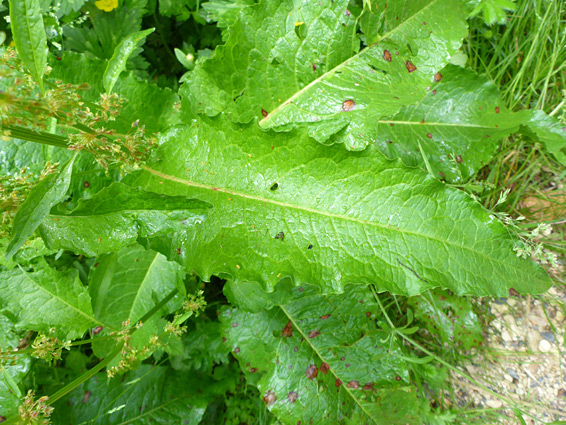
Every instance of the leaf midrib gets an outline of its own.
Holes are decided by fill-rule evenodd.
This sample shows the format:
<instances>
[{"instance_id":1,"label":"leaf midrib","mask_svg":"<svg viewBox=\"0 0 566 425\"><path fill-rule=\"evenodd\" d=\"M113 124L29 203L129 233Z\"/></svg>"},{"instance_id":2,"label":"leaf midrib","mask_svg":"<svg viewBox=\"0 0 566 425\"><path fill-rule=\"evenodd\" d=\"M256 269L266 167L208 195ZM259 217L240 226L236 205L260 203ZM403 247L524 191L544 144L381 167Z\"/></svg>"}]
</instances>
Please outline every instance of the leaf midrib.
<instances>
[{"instance_id":1,"label":"leaf midrib","mask_svg":"<svg viewBox=\"0 0 566 425\"><path fill-rule=\"evenodd\" d=\"M258 122L259 126L263 128L263 125L279 112L283 108L285 107L301 95L309 90L310 88L318 83L328 76L334 73L341 68L347 65L351 61L357 58L363 54L368 50L377 46L384 39L417 16L434 4L440 0L432 0L430 3L411 16L387 33L380 37L377 42L364 48L354 55L332 69L323 74L317 78L283 102L277 108L272 111L265 117Z\"/></svg>"},{"instance_id":2,"label":"leaf midrib","mask_svg":"<svg viewBox=\"0 0 566 425\"><path fill-rule=\"evenodd\" d=\"M169 175L153 169L147 166L141 167L148 172L161 178L188 186L226 194L256 201L275 205L286 208L299 210L332 218L353 222L364 225L385 229L434 241L467 251L486 259L488 263L495 263L500 265L504 269L509 269L508 264L504 261L493 258L482 252L465 245L461 245L449 240L440 239L432 236L375 222L364 220L325 211L321 211L313 208L291 204L258 196L246 194L223 188L200 183L194 182ZM537 281L542 281L538 278Z\"/></svg>"}]
</instances>

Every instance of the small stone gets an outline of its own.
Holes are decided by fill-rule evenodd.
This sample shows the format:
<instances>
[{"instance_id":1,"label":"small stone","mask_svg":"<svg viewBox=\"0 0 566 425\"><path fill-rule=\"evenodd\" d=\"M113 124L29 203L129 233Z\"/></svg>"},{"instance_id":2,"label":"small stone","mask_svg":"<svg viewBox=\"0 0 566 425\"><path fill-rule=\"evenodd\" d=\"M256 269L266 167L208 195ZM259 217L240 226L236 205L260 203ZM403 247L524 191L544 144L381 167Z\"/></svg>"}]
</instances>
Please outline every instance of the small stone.
<instances>
[{"instance_id":1,"label":"small stone","mask_svg":"<svg viewBox=\"0 0 566 425\"><path fill-rule=\"evenodd\" d=\"M508 374L514 379L518 381L520 378L518 374L514 369L508 368L506 370L507 374Z\"/></svg>"},{"instance_id":2,"label":"small stone","mask_svg":"<svg viewBox=\"0 0 566 425\"><path fill-rule=\"evenodd\" d=\"M486 405L490 408L501 408L503 404L501 400L497 399L495 400L489 399L491 400L487 400Z\"/></svg>"},{"instance_id":3,"label":"small stone","mask_svg":"<svg viewBox=\"0 0 566 425\"><path fill-rule=\"evenodd\" d=\"M551 332L541 332L541 336L546 340L551 343L554 343L555 341L555 337L553 333Z\"/></svg>"},{"instance_id":4,"label":"small stone","mask_svg":"<svg viewBox=\"0 0 566 425\"><path fill-rule=\"evenodd\" d=\"M507 304L512 307L516 305L517 303L517 301L516 300L512 298L508 298L507 300Z\"/></svg>"},{"instance_id":5,"label":"small stone","mask_svg":"<svg viewBox=\"0 0 566 425\"><path fill-rule=\"evenodd\" d=\"M512 338L510 334L507 330L503 330L501 334L503 341L507 342L511 342L513 338Z\"/></svg>"},{"instance_id":6,"label":"small stone","mask_svg":"<svg viewBox=\"0 0 566 425\"><path fill-rule=\"evenodd\" d=\"M514 380L512 376L508 374L504 374L504 379L511 383L513 383Z\"/></svg>"},{"instance_id":7,"label":"small stone","mask_svg":"<svg viewBox=\"0 0 566 425\"><path fill-rule=\"evenodd\" d=\"M538 347L539 351L543 353L547 353L551 350L551 346L550 342L544 339L539 342Z\"/></svg>"},{"instance_id":8,"label":"small stone","mask_svg":"<svg viewBox=\"0 0 566 425\"><path fill-rule=\"evenodd\" d=\"M538 349L538 345L541 338L539 333L535 331L531 330L530 329L527 333L526 341L530 351L535 351Z\"/></svg>"}]
</instances>

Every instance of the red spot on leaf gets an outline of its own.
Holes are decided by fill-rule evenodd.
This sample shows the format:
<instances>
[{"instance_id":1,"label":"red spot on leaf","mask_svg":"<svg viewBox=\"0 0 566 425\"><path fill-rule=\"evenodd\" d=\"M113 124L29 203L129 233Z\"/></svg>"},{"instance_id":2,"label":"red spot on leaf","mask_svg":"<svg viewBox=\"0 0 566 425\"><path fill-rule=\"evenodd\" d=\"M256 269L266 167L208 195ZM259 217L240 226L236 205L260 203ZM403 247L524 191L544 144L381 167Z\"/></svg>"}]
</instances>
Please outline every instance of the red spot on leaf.
<instances>
[{"instance_id":1,"label":"red spot on leaf","mask_svg":"<svg viewBox=\"0 0 566 425\"><path fill-rule=\"evenodd\" d=\"M348 99L349 100L345 100L342 104L342 110L345 111L349 111L353 110L356 104L355 104L354 100Z\"/></svg>"},{"instance_id":2,"label":"red spot on leaf","mask_svg":"<svg viewBox=\"0 0 566 425\"><path fill-rule=\"evenodd\" d=\"M427 137L430 138L432 138L433 137L431 133L427 133Z\"/></svg>"},{"instance_id":3,"label":"red spot on leaf","mask_svg":"<svg viewBox=\"0 0 566 425\"><path fill-rule=\"evenodd\" d=\"M289 321L282 331L282 335L286 337L292 337L293 333L293 328L291 322L292 321Z\"/></svg>"},{"instance_id":4,"label":"red spot on leaf","mask_svg":"<svg viewBox=\"0 0 566 425\"><path fill-rule=\"evenodd\" d=\"M406 61L405 65L409 73L411 73L417 70L417 67L410 61Z\"/></svg>"},{"instance_id":5,"label":"red spot on leaf","mask_svg":"<svg viewBox=\"0 0 566 425\"><path fill-rule=\"evenodd\" d=\"M519 295L518 291L513 288L510 288L509 291L509 296L517 296Z\"/></svg>"},{"instance_id":6,"label":"red spot on leaf","mask_svg":"<svg viewBox=\"0 0 566 425\"><path fill-rule=\"evenodd\" d=\"M320 334L319 330L314 330L310 332L309 333L308 337L310 338L314 338L320 335Z\"/></svg>"},{"instance_id":7,"label":"red spot on leaf","mask_svg":"<svg viewBox=\"0 0 566 425\"><path fill-rule=\"evenodd\" d=\"M320 369L321 373L325 374L327 373L329 369L329 365L325 362L324 361L321 365Z\"/></svg>"},{"instance_id":8,"label":"red spot on leaf","mask_svg":"<svg viewBox=\"0 0 566 425\"><path fill-rule=\"evenodd\" d=\"M262 107L261 112L263 117L267 117L268 116L268 112L264 109Z\"/></svg>"},{"instance_id":9,"label":"red spot on leaf","mask_svg":"<svg viewBox=\"0 0 566 425\"><path fill-rule=\"evenodd\" d=\"M316 71L317 69L316 65L313 63L312 66L313 71Z\"/></svg>"},{"instance_id":10,"label":"red spot on leaf","mask_svg":"<svg viewBox=\"0 0 566 425\"><path fill-rule=\"evenodd\" d=\"M324 320L329 318L330 316L330 314L326 314L328 315L324 315L319 318L323 320Z\"/></svg>"},{"instance_id":11,"label":"red spot on leaf","mask_svg":"<svg viewBox=\"0 0 566 425\"><path fill-rule=\"evenodd\" d=\"M497 106L495 109L495 113L498 113L496 114L500 113L500 108Z\"/></svg>"},{"instance_id":12,"label":"red spot on leaf","mask_svg":"<svg viewBox=\"0 0 566 425\"><path fill-rule=\"evenodd\" d=\"M342 381L341 380L337 378L335 384L336 387L340 387L342 385Z\"/></svg>"},{"instance_id":13,"label":"red spot on leaf","mask_svg":"<svg viewBox=\"0 0 566 425\"><path fill-rule=\"evenodd\" d=\"M306 376L311 380L316 378L318 374L318 369L316 365L309 365L306 370Z\"/></svg>"},{"instance_id":14,"label":"red spot on leaf","mask_svg":"<svg viewBox=\"0 0 566 425\"><path fill-rule=\"evenodd\" d=\"M267 407L268 406L273 405L277 399L277 397L274 391L270 390L268 390L263 397L263 400Z\"/></svg>"}]
</instances>

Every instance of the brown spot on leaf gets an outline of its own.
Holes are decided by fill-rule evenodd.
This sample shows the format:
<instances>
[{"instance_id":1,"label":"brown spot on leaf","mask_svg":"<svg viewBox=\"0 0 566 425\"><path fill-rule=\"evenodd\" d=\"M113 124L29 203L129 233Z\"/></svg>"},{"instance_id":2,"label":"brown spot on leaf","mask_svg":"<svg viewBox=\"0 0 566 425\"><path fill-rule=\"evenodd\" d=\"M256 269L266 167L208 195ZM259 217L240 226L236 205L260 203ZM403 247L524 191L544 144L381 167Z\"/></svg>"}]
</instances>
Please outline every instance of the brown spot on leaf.
<instances>
[{"instance_id":1,"label":"brown spot on leaf","mask_svg":"<svg viewBox=\"0 0 566 425\"><path fill-rule=\"evenodd\" d=\"M316 71L317 69L316 64L313 63L312 66L313 71Z\"/></svg>"},{"instance_id":2,"label":"brown spot on leaf","mask_svg":"<svg viewBox=\"0 0 566 425\"><path fill-rule=\"evenodd\" d=\"M255 368L251 368L250 371L250 373L254 373L257 372L257 368L253 367Z\"/></svg>"},{"instance_id":3,"label":"brown spot on leaf","mask_svg":"<svg viewBox=\"0 0 566 425\"><path fill-rule=\"evenodd\" d=\"M348 382L347 386L348 388L357 389L359 388L359 382L354 380L349 382Z\"/></svg>"},{"instance_id":4,"label":"brown spot on leaf","mask_svg":"<svg viewBox=\"0 0 566 425\"><path fill-rule=\"evenodd\" d=\"M371 312L366 312L366 317L371 317Z\"/></svg>"},{"instance_id":5,"label":"brown spot on leaf","mask_svg":"<svg viewBox=\"0 0 566 425\"><path fill-rule=\"evenodd\" d=\"M433 137L431 133L427 133L427 137L430 138L432 138Z\"/></svg>"},{"instance_id":6,"label":"brown spot on leaf","mask_svg":"<svg viewBox=\"0 0 566 425\"><path fill-rule=\"evenodd\" d=\"M441 81L443 77L441 73L439 72L434 75L434 80L437 82Z\"/></svg>"},{"instance_id":7,"label":"brown spot on leaf","mask_svg":"<svg viewBox=\"0 0 566 425\"><path fill-rule=\"evenodd\" d=\"M350 99L346 100L342 103L342 110L345 111L350 111L354 109L355 105L356 105L354 100Z\"/></svg>"},{"instance_id":8,"label":"brown spot on leaf","mask_svg":"<svg viewBox=\"0 0 566 425\"><path fill-rule=\"evenodd\" d=\"M292 337L293 333L293 328L291 322L292 321L289 321L284 328L282 332L282 335L286 337Z\"/></svg>"},{"instance_id":9,"label":"brown spot on leaf","mask_svg":"<svg viewBox=\"0 0 566 425\"><path fill-rule=\"evenodd\" d=\"M383 57L386 61L391 62L392 62L392 57L391 53L387 50L384 50Z\"/></svg>"},{"instance_id":10,"label":"brown spot on leaf","mask_svg":"<svg viewBox=\"0 0 566 425\"><path fill-rule=\"evenodd\" d=\"M88 181L84 181L83 186L88 189L90 187L90 183Z\"/></svg>"},{"instance_id":11,"label":"brown spot on leaf","mask_svg":"<svg viewBox=\"0 0 566 425\"><path fill-rule=\"evenodd\" d=\"M342 385L342 381L341 380L337 378L335 384L336 387L340 387Z\"/></svg>"},{"instance_id":12,"label":"brown spot on leaf","mask_svg":"<svg viewBox=\"0 0 566 425\"><path fill-rule=\"evenodd\" d=\"M240 352L240 348L238 347L237 347L232 351L236 354L238 354Z\"/></svg>"},{"instance_id":13,"label":"brown spot on leaf","mask_svg":"<svg viewBox=\"0 0 566 425\"><path fill-rule=\"evenodd\" d=\"M306 372L305 372L307 377L312 380L313 379L317 377L318 373L318 369L316 365L309 365L306 370Z\"/></svg>"},{"instance_id":14,"label":"brown spot on leaf","mask_svg":"<svg viewBox=\"0 0 566 425\"><path fill-rule=\"evenodd\" d=\"M270 390L268 390L263 397L263 400L266 406L270 406L274 404L276 402L277 398L277 397L274 391Z\"/></svg>"},{"instance_id":15,"label":"brown spot on leaf","mask_svg":"<svg viewBox=\"0 0 566 425\"><path fill-rule=\"evenodd\" d=\"M437 91L435 90L433 90L432 93L432 95L436 95Z\"/></svg>"},{"instance_id":16,"label":"brown spot on leaf","mask_svg":"<svg viewBox=\"0 0 566 425\"><path fill-rule=\"evenodd\" d=\"M497 106L495 109L495 113L498 113L496 114L500 113L500 108Z\"/></svg>"},{"instance_id":17,"label":"brown spot on leaf","mask_svg":"<svg viewBox=\"0 0 566 425\"><path fill-rule=\"evenodd\" d=\"M102 326L98 326L96 327L92 330L92 334L95 335L99 334L103 329L103 327Z\"/></svg>"},{"instance_id":18,"label":"brown spot on leaf","mask_svg":"<svg viewBox=\"0 0 566 425\"><path fill-rule=\"evenodd\" d=\"M321 373L325 374L327 373L329 369L329 365L325 362L324 361L321 365L320 369Z\"/></svg>"},{"instance_id":19,"label":"brown spot on leaf","mask_svg":"<svg viewBox=\"0 0 566 425\"><path fill-rule=\"evenodd\" d=\"M463 159L462 159L461 155L458 155L456 158L456 162L458 163L462 163Z\"/></svg>"},{"instance_id":20,"label":"brown spot on leaf","mask_svg":"<svg viewBox=\"0 0 566 425\"><path fill-rule=\"evenodd\" d=\"M298 397L298 393L294 391L290 391L287 396L290 403L294 403L297 399Z\"/></svg>"},{"instance_id":21,"label":"brown spot on leaf","mask_svg":"<svg viewBox=\"0 0 566 425\"><path fill-rule=\"evenodd\" d=\"M373 383L371 382L367 383L366 383L363 388L365 390L373 390Z\"/></svg>"},{"instance_id":22,"label":"brown spot on leaf","mask_svg":"<svg viewBox=\"0 0 566 425\"><path fill-rule=\"evenodd\" d=\"M308 337L310 338L314 338L320 335L320 334L319 330L314 330L310 332L309 333Z\"/></svg>"},{"instance_id":23,"label":"brown spot on leaf","mask_svg":"<svg viewBox=\"0 0 566 425\"><path fill-rule=\"evenodd\" d=\"M262 107L261 112L261 113L263 117L267 117L268 116L268 112L264 109Z\"/></svg>"},{"instance_id":24,"label":"brown spot on leaf","mask_svg":"<svg viewBox=\"0 0 566 425\"><path fill-rule=\"evenodd\" d=\"M410 61L406 61L405 65L409 73L411 73L417 70L417 67Z\"/></svg>"},{"instance_id":25,"label":"brown spot on leaf","mask_svg":"<svg viewBox=\"0 0 566 425\"><path fill-rule=\"evenodd\" d=\"M401 377L397 375L395 378L397 381L401 381Z\"/></svg>"},{"instance_id":26,"label":"brown spot on leaf","mask_svg":"<svg viewBox=\"0 0 566 425\"><path fill-rule=\"evenodd\" d=\"M92 392L87 390L86 392L85 390L84 396L82 402L83 404L87 403L90 398L92 394Z\"/></svg>"},{"instance_id":27,"label":"brown spot on leaf","mask_svg":"<svg viewBox=\"0 0 566 425\"><path fill-rule=\"evenodd\" d=\"M519 295L518 291L513 288L510 288L509 291L509 296L517 296Z\"/></svg>"}]
</instances>

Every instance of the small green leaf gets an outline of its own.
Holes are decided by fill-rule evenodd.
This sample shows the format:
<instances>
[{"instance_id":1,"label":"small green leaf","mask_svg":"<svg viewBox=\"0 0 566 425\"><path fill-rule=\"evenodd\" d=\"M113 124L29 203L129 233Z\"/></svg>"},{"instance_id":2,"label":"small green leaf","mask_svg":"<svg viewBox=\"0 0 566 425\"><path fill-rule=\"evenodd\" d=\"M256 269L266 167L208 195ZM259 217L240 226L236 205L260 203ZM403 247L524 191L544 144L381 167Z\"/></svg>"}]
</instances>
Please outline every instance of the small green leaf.
<instances>
[{"instance_id":1,"label":"small green leaf","mask_svg":"<svg viewBox=\"0 0 566 425\"><path fill-rule=\"evenodd\" d=\"M427 402L417 398L411 384L401 345L388 331L380 330L375 325L380 310L367 287L350 287L341 295L321 296L314 286L305 285L294 289L292 299L266 310L253 314L234 309L223 311L221 318L228 344L250 383L257 385L268 409L285 424L309 423L315 417L317 425L345 423L360 424L421 424L422 415L427 411Z\"/></svg>"},{"instance_id":2,"label":"small green leaf","mask_svg":"<svg viewBox=\"0 0 566 425\"><path fill-rule=\"evenodd\" d=\"M535 137L535 139L543 143L547 150L560 162L566 166L566 124L562 123L557 119L546 114L540 110L525 110L518 112L524 115L524 132Z\"/></svg>"},{"instance_id":3,"label":"small green leaf","mask_svg":"<svg viewBox=\"0 0 566 425\"><path fill-rule=\"evenodd\" d=\"M89 290L91 295L94 314L97 319L108 324L111 329L119 329L124 321L130 321L131 326L135 324L161 300L176 288L184 296L183 273L178 263L169 262L162 254L136 246L125 248L119 252L100 256L96 264L91 270ZM145 323L132 336L132 345L139 348L147 344L151 335L155 333L159 335L163 332L163 328L159 329L159 317L180 308L180 297L171 301L157 314ZM94 341L93 346L94 352L100 357L104 357L115 348L115 341ZM105 328L100 335L107 334ZM120 361L117 356L115 362Z\"/></svg>"},{"instance_id":4,"label":"small green leaf","mask_svg":"<svg viewBox=\"0 0 566 425\"><path fill-rule=\"evenodd\" d=\"M51 327L55 327L56 333L60 338L69 339L80 337L90 328L97 325L106 325L94 317L88 292L79 279L77 270L71 270L62 272L49 268L45 263L36 267L35 271L26 271L20 268L0 273L0 309L8 312L16 318L18 327L47 333Z\"/></svg>"},{"instance_id":5,"label":"small green leaf","mask_svg":"<svg viewBox=\"0 0 566 425\"><path fill-rule=\"evenodd\" d=\"M52 211L40 228L41 236L49 247L55 249L68 249L89 256L94 256L107 252L116 251L137 241L160 237L167 237L179 232L184 232L191 227L204 221L206 210L211 207L209 203L181 196L168 196L131 187L119 182L115 182L89 199L81 199L75 209L69 213Z\"/></svg>"},{"instance_id":6,"label":"small green leaf","mask_svg":"<svg viewBox=\"0 0 566 425\"><path fill-rule=\"evenodd\" d=\"M73 165L76 155L74 155L58 172L48 176L37 184L32 190L24 202L19 208L14 219L12 238L6 250L6 259L10 259L40 225L49 212L52 207L63 200L65 196L70 184Z\"/></svg>"},{"instance_id":7,"label":"small green leaf","mask_svg":"<svg viewBox=\"0 0 566 425\"><path fill-rule=\"evenodd\" d=\"M44 92L43 78L47 61L48 48L40 4L40 0L9 0L10 20L13 39L17 50L22 60L39 86L42 92Z\"/></svg>"},{"instance_id":8,"label":"small green leaf","mask_svg":"<svg viewBox=\"0 0 566 425\"><path fill-rule=\"evenodd\" d=\"M149 29L133 33L124 38L116 48L112 57L108 62L103 78L103 83L105 90L110 94L121 73L126 68L126 64L129 58L135 49L139 47L148 35L154 32L155 28L151 28Z\"/></svg>"}]
</instances>

